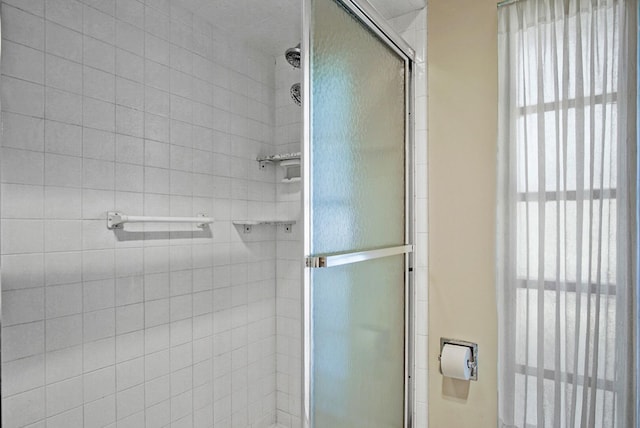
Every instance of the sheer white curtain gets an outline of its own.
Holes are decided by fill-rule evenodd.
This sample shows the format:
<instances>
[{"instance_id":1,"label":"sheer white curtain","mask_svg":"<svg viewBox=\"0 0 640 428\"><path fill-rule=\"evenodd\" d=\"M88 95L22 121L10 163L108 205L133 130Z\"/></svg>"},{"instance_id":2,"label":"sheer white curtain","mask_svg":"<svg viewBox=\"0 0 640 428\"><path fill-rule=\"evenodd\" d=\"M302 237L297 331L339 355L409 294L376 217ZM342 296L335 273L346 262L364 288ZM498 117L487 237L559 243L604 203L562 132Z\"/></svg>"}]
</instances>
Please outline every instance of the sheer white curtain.
<instances>
[{"instance_id":1,"label":"sheer white curtain","mask_svg":"<svg viewBox=\"0 0 640 428\"><path fill-rule=\"evenodd\" d=\"M497 276L499 319L499 401L500 427L636 427L635 402L635 306L636 76L637 0L521 0L499 8L499 175L498 179Z\"/></svg>"}]
</instances>

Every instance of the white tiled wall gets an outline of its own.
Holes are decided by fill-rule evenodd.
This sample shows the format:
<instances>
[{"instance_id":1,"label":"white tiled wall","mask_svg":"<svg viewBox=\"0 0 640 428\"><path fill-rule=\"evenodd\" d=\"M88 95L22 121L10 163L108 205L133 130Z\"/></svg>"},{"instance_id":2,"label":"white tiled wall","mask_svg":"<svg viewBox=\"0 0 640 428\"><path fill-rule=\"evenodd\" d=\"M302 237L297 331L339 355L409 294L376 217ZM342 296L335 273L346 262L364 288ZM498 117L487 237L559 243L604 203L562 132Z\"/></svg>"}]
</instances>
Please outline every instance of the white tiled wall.
<instances>
[{"instance_id":1,"label":"white tiled wall","mask_svg":"<svg viewBox=\"0 0 640 428\"><path fill-rule=\"evenodd\" d=\"M255 155L300 151L300 109L289 97L289 87L303 76L280 56L274 58L256 52L167 0L3 0L2 117L2 264L3 268L2 395L4 427L58 427L154 427L267 426L276 421L283 426L301 427L301 249L300 183L280 183L284 171L275 166L258 169ZM427 237L425 14L421 11L394 19L391 23L417 48L416 149L416 427L426 427ZM149 215L193 215L202 211L217 217L209 232L187 225L126 225L126 232L107 231L104 212L110 210ZM255 217L297 220L290 234L281 227L254 227L249 235L230 224L232 219Z\"/></svg>"},{"instance_id":2,"label":"white tiled wall","mask_svg":"<svg viewBox=\"0 0 640 428\"><path fill-rule=\"evenodd\" d=\"M276 170L276 206L279 218L296 219L297 225L289 235L280 230L277 237L277 307L276 311L277 323L277 420L281 426L296 428L301 427L302 361L302 305L301 300L302 288L301 267L303 250L302 245L302 235L303 229L301 212L302 206L300 182L281 182L284 175L283 167ZM302 81L302 71L291 66L282 55L276 58L276 89L275 146L280 153L301 151L302 119L302 109L290 98L290 87L294 84Z\"/></svg>"},{"instance_id":3,"label":"white tiled wall","mask_svg":"<svg viewBox=\"0 0 640 428\"><path fill-rule=\"evenodd\" d=\"M267 426L276 421L275 229L257 228L247 236L231 224L231 219L276 213L275 171L259 171L254 156L273 152L274 60L213 29L209 24L167 0L4 0L2 6L2 277L2 427L156 427ZM117 232L106 230L105 211L118 210L131 214L189 216L204 212L217 218L209 231L189 225L131 224Z\"/></svg>"}]
</instances>

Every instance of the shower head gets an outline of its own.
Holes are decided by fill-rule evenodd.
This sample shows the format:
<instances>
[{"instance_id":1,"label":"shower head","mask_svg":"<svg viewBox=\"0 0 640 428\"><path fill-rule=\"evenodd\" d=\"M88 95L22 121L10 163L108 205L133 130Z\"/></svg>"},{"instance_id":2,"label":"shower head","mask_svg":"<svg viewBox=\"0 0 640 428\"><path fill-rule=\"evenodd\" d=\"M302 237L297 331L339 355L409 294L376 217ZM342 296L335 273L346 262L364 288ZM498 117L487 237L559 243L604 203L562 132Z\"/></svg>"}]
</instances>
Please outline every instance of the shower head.
<instances>
[{"instance_id":1,"label":"shower head","mask_svg":"<svg viewBox=\"0 0 640 428\"><path fill-rule=\"evenodd\" d=\"M302 97L301 96L301 88L300 83L295 83L297 84L292 85L290 89L290 93L291 97L298 106L300 106Z\"/></svg>"},{"instance_id":2,"label":"shower head","mask_svg":"<svg viewBox=\"0 0 640 428\"><path fill-rule=\"evenodd\" d=\"M286 59L289 63L290 64L296 68L300 68L300 45L299 43L296 47L290 48L285 52L285 57Z\"/></svg>"}]
</instances>

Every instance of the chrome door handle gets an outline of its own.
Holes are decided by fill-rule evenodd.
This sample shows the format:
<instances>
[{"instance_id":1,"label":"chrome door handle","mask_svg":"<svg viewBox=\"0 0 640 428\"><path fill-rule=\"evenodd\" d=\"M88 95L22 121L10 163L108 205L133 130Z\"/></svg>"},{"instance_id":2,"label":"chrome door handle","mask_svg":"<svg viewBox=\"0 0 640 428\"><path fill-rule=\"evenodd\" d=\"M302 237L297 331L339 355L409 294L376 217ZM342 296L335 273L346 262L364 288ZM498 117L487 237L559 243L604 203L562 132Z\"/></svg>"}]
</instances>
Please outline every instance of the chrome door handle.
<instances>
[{"instance_id":1,"label":"chrome door handle","mask_svg":"<svg viewBox=\"0 0 640 428\"><path fill-rule=\"evenodd\" d=\"M375 259L413 252L415 246L411 245L403 245L401 246L389 247L378 249L347 253L341 253L317 256L309 256L305 258L305 266L308 268L326 268Z\"/></svg>"}]
</instances>

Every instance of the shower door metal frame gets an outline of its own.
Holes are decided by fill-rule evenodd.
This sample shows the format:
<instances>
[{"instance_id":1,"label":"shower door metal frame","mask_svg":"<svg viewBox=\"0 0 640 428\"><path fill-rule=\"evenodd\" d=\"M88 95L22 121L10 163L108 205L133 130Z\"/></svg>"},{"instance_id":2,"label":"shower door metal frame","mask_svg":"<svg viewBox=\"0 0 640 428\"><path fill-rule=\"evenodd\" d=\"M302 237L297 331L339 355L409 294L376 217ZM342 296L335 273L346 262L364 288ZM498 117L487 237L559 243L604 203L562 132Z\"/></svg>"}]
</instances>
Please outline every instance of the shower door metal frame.
<instances>
[{"instance_id":1,"label":"shower door metal frame","mask_svg":"<svg viewBox=\"0 0 640 428\"><path fill-rule=\"evenodd\" d=\"M414 238L414 144L415 79L414 72L415 53L413 49L388 23L384 17L366 0L333 0L343 6L360 20L361 24L377 35L379 39L398 54L405 64L405 240L402 252L392 251L388 254L404 254L405 285L404 290L405 303L404 374L404 428L413 428L414 395L414 289L413 284L414 248L411 243ZM312 184L310 171L311 135L311 77L309 47L311 42L312 21L311 4L314 0L303 0L302 14L303 22L303 33L301 47L301 61L303 72L303 142L302 146L303 186L303 247L305 263L311 254L312 229L311 224L311 188ZM310 257L310 266L303 265L303 299L302 312L303 326L302 409L301 415L303 428L313 428L311 421L312 367L311 365L312 313L311 268L327 267L332 265L321 266L323 257ZM374 259L376 255L364 253L385 253L385 249L353 253L362 260ZM333 258L348 258L350 255L340 255Z\"/></svg>"}]
</instances>

